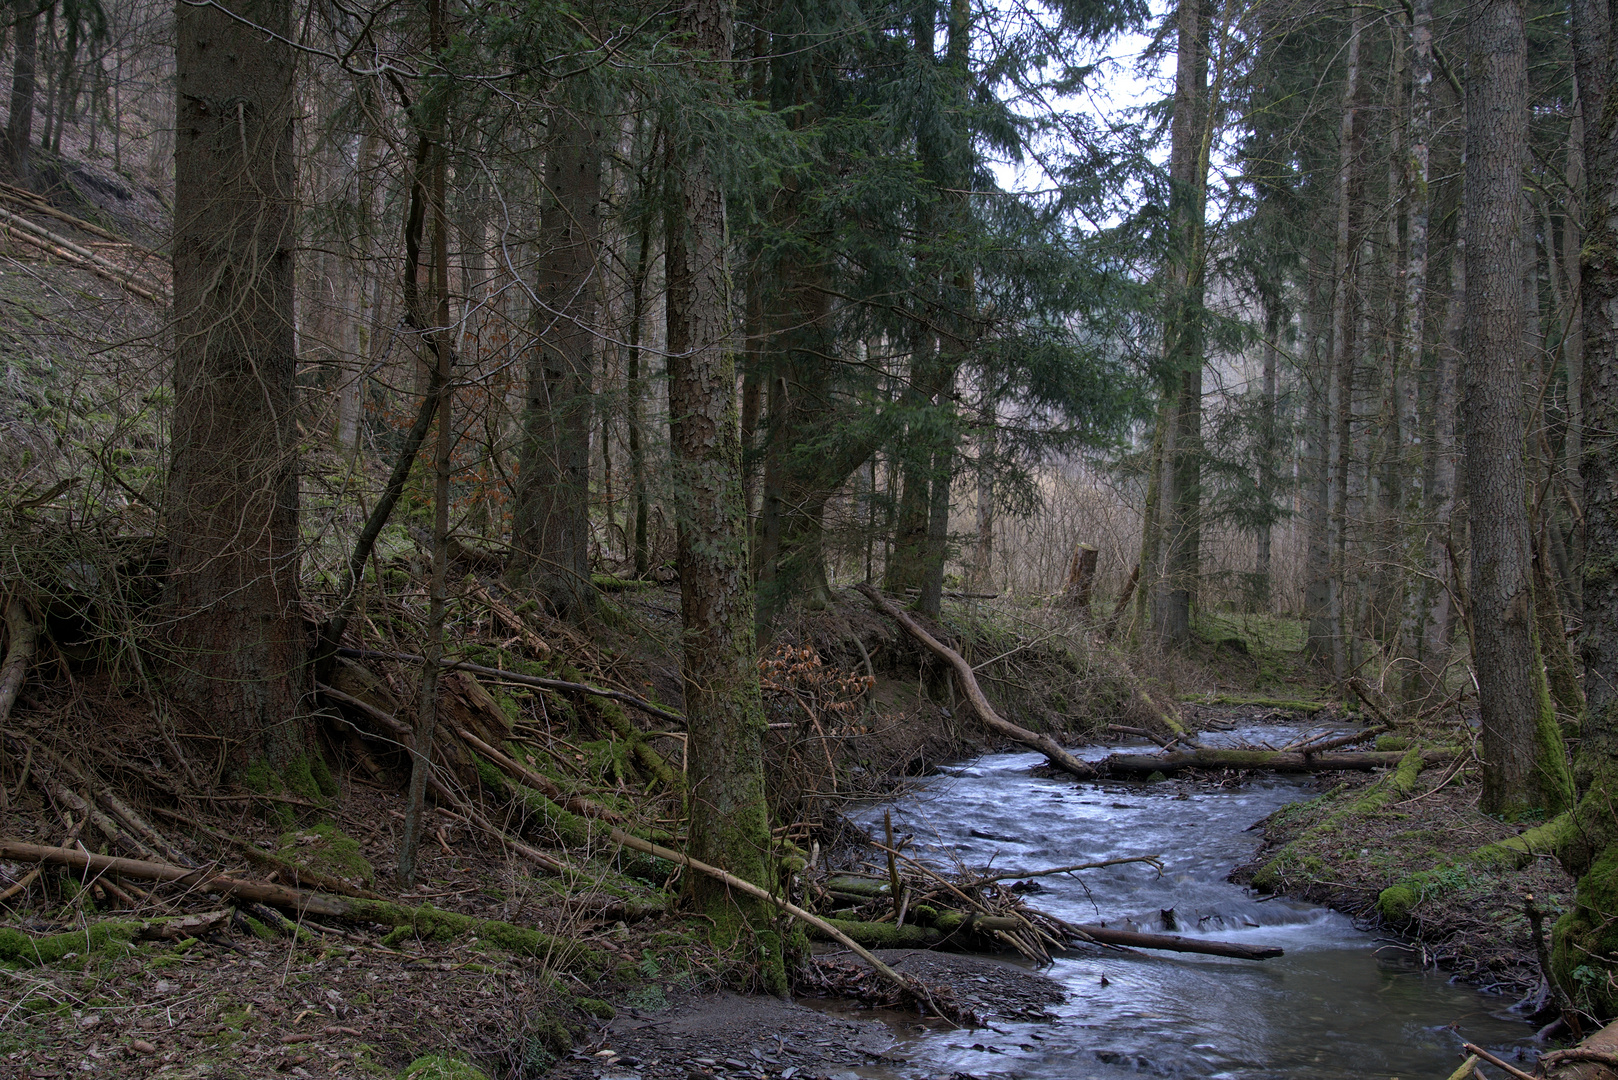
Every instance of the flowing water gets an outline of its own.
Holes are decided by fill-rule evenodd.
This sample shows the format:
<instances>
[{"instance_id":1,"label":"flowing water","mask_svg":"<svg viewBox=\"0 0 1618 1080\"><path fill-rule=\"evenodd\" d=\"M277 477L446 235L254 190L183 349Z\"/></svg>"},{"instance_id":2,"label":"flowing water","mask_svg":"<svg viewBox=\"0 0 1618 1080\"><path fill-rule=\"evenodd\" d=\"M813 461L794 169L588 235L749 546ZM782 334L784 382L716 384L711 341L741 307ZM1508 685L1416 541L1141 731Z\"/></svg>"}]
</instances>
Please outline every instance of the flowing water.
<instances>
[{"instance_id":1,"label":"flowing water","mask_svg":"<svg viewBox=\"0 0 1618 1080\"><path fill-rule=\"evenodd\" d=\"M1314 794L1309 779L1261 775L1239 787L1114 782L1084 783L1030 775L1039 754L992 755L929 777L895 803L867 808L856 818L879 827L884 808L929 862L946 866L957 853L969 866L1029 870L1136 854L1162 854L1164 873L1138 863L1042 879L1046 891L1029 898L1032 904L1068 920L1160 932L1169 911L1178 933L1284 947L1285 957L1259 962L1180 954L1073 954L1045 971L1069 992L1053 1024L994 1023L991 1029L949 1031L897 1025L909 1064L898 1076L1105 1077L1128 1075L1257 1078L1443 1078L1458 1065L1461 1042L1479 1043L1512 1060L1533 1030L1507 1011L1510 1001L1451 984L1442 973L1424 972L1406 944L1358 930L1341 914L1311 904L1254 896L1225 879L1232 869L1252 856L1260 837L1248 829L1277 808ZM1297 730L1266 726L1203 739L1206 745L1263 739L1280 746ZM1132 746L1088 749L1095 758Z\"/></svg>"}]
</instances>

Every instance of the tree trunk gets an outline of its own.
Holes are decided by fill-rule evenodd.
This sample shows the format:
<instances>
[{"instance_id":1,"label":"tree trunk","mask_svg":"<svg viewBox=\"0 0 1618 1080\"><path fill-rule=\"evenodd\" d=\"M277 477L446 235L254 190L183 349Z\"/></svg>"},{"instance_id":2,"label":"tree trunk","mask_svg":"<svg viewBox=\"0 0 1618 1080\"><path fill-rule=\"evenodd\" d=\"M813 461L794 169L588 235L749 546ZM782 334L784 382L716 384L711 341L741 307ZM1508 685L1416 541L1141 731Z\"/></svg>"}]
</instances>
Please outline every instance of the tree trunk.
<instances>
[{"instance_id":1,"label":"tree trunk","mask_svg":"<svg viewBox=\"0 0 1618 1080\"><path fill-rule=\"evenodd\" d=\"M569 618L590 610L593 603L589 543L589 457L593 402L594 330L597 294L596 269L602 145L600 123L564 107L555 110L555 142L549 151L545 176L551 199L544 215L537 285L536 344L530 367L514 528L515 555L511 571L557 615Z\"/></svg>"},{"instance_id":2,"label":"tree trunk","mask_svg":"<svg viewBox=\"0 0 1618 1080\"><path fill-rule=\"evenodd\" d=\"M1205 0L1181 0L1177 20L1177 72L1171 131L1168 289L1163 336L1165 398L1159 423L1165 426L1157 509L1161 535L1160 567L1152 588L1153 631L1161 644L1178 647L1189 643L1191 607L1200 567L1200 492L1202 405L1205 200L1207 161L1205 151L1208 124L1209 14Z\"/></svg>"},{"instance_id":3,"label":"tree trunk","mask_svg":"<svg viewBox=\"0 0 1618 1080\"><path fill-rule=\"evenodd\" d=\"M1401 692L1407 704L1423 700L1434 685L1422 647L1432 598L1432 578L1443 563L1433 561L1431 534L1436 525L1429 515L1424 525L1420 511L1432 502L1415 478L1429 479L1423 464L1424 442L1419 433L1419 381L1426 338L1428 260L1428 235L1431 206L1429 185L1432 118L1432 0L1414 0L1410 32L1412 75L1408 119L1410 149L1407 240L1402 316L1397 340L1401 441L1406 490L1400 511L1405 527L1404 555L1413 567L1426 571L1426 578L1410 574L1404 588L1400 655L1405 658Z\"/></svg>"},{"instance_id":4,"label":"tree trunk","mask_svg":"<svg viewBox=\"0 0 1618 1080\"><path fill-rule=\"evenodd\" d=\"M1280 339L1283 311L1279 288L1263 290L1265 332L1261 379L1259 458L1256 478L1260 505L1270 514L1277 486L1277 442L1278 374L1280 355ZM1273 524L1267 520L1257 529L1251 608L1258 613L1267 614L1271 608L1273 591L1272 574L1272 544Z\"/></svg>"},{"instance_id":5,"label":"tree trunk","mask_svg":"<svg viewBox=\"0 0 1618 1080\"><path fill-rule=\"evenodd\" d=\"M1528 124L1525 28L1522 0L1483 0L1473 11L1469 28L1466 97L1466 325L1469 339L1463 368L1466 483L1471 518L1471 620L1481 712L1483 775L1482 809L1508 815L1540 810L1553 814L1567 805L1573 795L1559 728L1550 703L1535 639L1522 412L1524 310L1522 302L1521 187Z\"/></svg>"},{"instance_id":6,"label":"tree trunk","mask_svg":"<svg viewBox=\"0 0 1618 1080\"><path fill-rule=\"evenodd\" d=\"M1612 46L1607 7L1583 0L1573 5L1573 26L1581 95L1586 103L1585 162L1586 169L1585 242L1581 250L1584 333L1583 396L1586 441L1581 469L1585 495L1584 522L1588 555L1583 576L1584 621L1581 638L1586 712L1574 770L1580 797L1566 842L1556 851L1565 868L1578 879L1573 906L1556 923L1553 936L1552 976L1582 998L1574 1004L1606 1017L1618 1011L1612 958L1618 946L1611 901L1618 876L1618 702L1618 491L1611 480L1618 470L1618 342L1618 85L1612 80Z\"/></svg>"},{"instance_id":7,"label":"tree trunk","mask_svg":"<svg viewBox=\"0 0 1618 1080\"><path fill-rule=\"evenodd\" d=\"M434 462L434 520L427 637L424 644L405 818L399 847L398 878L403 888L414 885L416 853L423 825L422 816L441 695L440 664L444 648L445 610L449 569L449 504L452 454L454 438L451 326L448 278L447 152L448 101L440 101L433 131L428 183L428 200L433 223L432 278L435 307L430 317L437 392L437 435ZM431 50L440 54L446 44L442 0L429 0ZM416 321L428 324L428 313L423 311Z\"/></svg>"},{"instance_id":8,"label":"tree trunk","mask_svg":"<svg viewBox=\"0 0 1618 1080\"><path fill-rule=\"evenodd\" d=\"M669 404L675 480L681 489L678 505L678 562L684 631L682 673L689 736L690 855L755 883L767 883L773 860L762 769L762 738L765 728L754 650L753 597L747 555L730 284L726 253L726 205L708 148L697 143L668 154L667 245L667 333ZM775 993L786 991L780 941L770 926L771 911L755 900L744 900L707 877L691 874L685 885L694 901L715 923L715 939L726 947L751 930L765 985ZM677 15L676 32L699 59L693 61L716 102L729 96L730 34L733 10L730 0L685 0Z\"/></svg>"},{"instance_id":9,"label":"tree trunk","mask_svg":"<svg viewBox=\"0 0 1618 1080\"><path fill-rule=\"evenodd\" d=\"M1349 474L1352 443L1353 374L1355 353L1358 217L1361 184L1360 151L1360 62L1364 15L1359 7L1351 9L1339 137L1339 160L1335 186L1336 229L1333 259L1329 408L1328 415L1329 474L1327 528L1331 568L1325 605L1333 674L1340 681L1348 675L1344 594L1347 580Z\"/></svg>"},{"instance_id":10,"label":"tree trunk","mask_svg":"<svg viewBox=\"0 0 1618 1080\"><path fill-rule=\"evenodd\" d=\"M15 47L13 59L13 76L5 141L5 151L7 163L16 180L26 186L29 180L29 155L32 132L36 79L37 36L36 32L38 0L13 0Z\"/></svg>"},{"instance_id":11,"label":"tree trunk","mask_svg":"<svg viewBox=\"0 0 1618 1080\"><path fill-rule=\"evenodd\" d=\"M630 309L625 341L626 397L626 421L633 506L633 562L637 579L646 579L650 557L648 538L649 501L646 471L644 400L641 341L645 316L645 296L650 262L651 224L649 215L642 220L637 235L637 247L631 281Z\"/></svg>"},{"instance_id":12,"label":"tree trunk","mask_svg":"<svg viewBox=\"0 0 1618 1080\"><path fill-rule=\"evenodd\" d=\"M293 248L296 241L292 13L287 0L246 0L231 7L180 5L177 10L177 142L173 258L176 394L167 503L170 612L176 695L230 742L237 770L259 760L282 770L305 756L307 733L301 706L307 634L298 609L299 559L296 402L293 326Z\"/></svg>"}]
</instances>

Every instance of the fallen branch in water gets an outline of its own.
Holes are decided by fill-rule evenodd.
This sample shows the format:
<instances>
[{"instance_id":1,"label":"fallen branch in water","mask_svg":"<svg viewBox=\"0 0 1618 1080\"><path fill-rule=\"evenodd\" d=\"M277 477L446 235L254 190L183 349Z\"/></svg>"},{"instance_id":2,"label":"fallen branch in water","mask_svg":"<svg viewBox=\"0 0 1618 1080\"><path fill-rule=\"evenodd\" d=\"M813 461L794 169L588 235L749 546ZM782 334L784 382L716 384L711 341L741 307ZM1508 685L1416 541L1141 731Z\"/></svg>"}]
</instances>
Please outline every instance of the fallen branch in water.
<instances>
[{"instance_id":1,"label":"fallen branch in water","mask_svg":"<svg viewBox=\"0 0 1618 1080\"><path fill-rule=\"evenodd\" d=\"M744 879L713 866L614 828L611 835L613 840L623 846L678 864L716 879L730 887L773 905L848 948L873 968L876 972L903 992L928 1005L936 1014L958 1022L968 1022L971 1018L961 1013L951 1015L936 1002L920 982L891 968L831 923Z\"/></svg>"},{"instance_id":2,"label":"fallen branch in water","mask_svg":"<svg viewBox=\"0 0 1618 1080\"><path fill-rule=\"evenodd\" d=\"M992 937L1022 929L1024 924L1018 919L1002 916L988 916L975 913L945 912L933 926L908 925L902 928L890 923L835 921L836 932L876 947L899 948L929 948L961 935L974 934ZM1112 946L1217 956L1260 961L1285 955L1282 948L1122 930L1085 924L1065 924L1076 941Z\"/></svg>"},{"instance_id":3,"label":"fallen branch in water","mask_svg":"<svg viewBox=\"0 0 1618 1080\"><path fill-rule=\"evenodd\" d=\"M1404 751L1322 754L1253 750L1198 750L1160 755L1114 755L1097 763L1101 769L1114 775L1148 775L1152 773L1168 774L1193 769L1239 769L1297 773L1345 770L1367 770L1396 767L1404 756ZM1448 762L1458 755L1452 748L1421 751L1422 760L1428 764Z\"/></svg>"},{"instance_id":4,"label":"fallen branch in water","mask_svg":"<svg viewBox=\"0 0 1618 1080\"><path fill-rule=\"evenodd\" d=\"M1033 732L1012 723L999 716L980 688L971 667L959 653L938 641L905 612L871 586L861 583L855 587L880 611L896 621L902 628L933 653L951 665L957 680L980 722L993 731L1043 754L1048 758L1052 766L1081 779L1093 779L1097 774L1096 769L1072 755L1047 735Z\"/></svg>"},{"instance_id":5,"label":"fallen branch in water","mask_svg":"<svg viewBox=\"0 0 1618 1080\"><path fill-rule=\"evenodd\" d=\"M1148 863L1161 874L1164 867L1160 856L1147 855L1110 859L1039 870L1027 870L1011 871L972 879L971 884L982 884L1007 880L1028 879L1131 863Z\"/></svg>"}]
</instances>

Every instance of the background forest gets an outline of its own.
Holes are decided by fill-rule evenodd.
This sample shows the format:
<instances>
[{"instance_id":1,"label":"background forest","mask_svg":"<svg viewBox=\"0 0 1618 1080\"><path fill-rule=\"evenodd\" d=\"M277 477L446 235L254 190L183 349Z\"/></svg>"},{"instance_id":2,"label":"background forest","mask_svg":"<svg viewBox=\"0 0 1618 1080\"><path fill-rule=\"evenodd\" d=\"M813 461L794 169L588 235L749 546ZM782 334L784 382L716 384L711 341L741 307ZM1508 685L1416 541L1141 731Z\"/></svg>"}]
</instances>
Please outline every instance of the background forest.
<instances>
[{"instance_id":1,"label":"background forest","mask_svg":"<svg viewBox=\"0 0 1618 1080\"><path fill-rule=\"evenodd\" d=\"M0 85L10 86L0 192L1 545L11 653L37 630L75 663L223 740L221 776L276 785L319 772L337 661L381 639L419 667L409 712L416 745L433 745L443 662L478 625L525 644L541 618L552 646L624 621L615 596L678 584L683 678L658 692L684 709L690 791L687 851L757 883L773 874L758 658L864 583L937 620L947 600L1080 604L1100 648L1171 684L1174 656L1243 615L1297 636L1336 697L1407 722L1477 703L1484 810L1513 821L1558 823L1557 855L1582 884L1555 933L1556 962L1610 1015L1617 829L1607 799L1618 741L1612 430L1618 421L1618 78L1603 4L1186 0L1166 12L1141 3L805 0L350 2L346 0L11 0L0 39ZM414 753L400 872L409 881L431 769ZM693 900L735 932L726 888L697 881ZM1138 104L1096 104L1129 68L1151 88ZM0 672L0 718L19 695L27 658ZM781 948L749 907L765 969ZM85 272L70 283L40 273L40 259Z\"/></svg>"}]
</instances>

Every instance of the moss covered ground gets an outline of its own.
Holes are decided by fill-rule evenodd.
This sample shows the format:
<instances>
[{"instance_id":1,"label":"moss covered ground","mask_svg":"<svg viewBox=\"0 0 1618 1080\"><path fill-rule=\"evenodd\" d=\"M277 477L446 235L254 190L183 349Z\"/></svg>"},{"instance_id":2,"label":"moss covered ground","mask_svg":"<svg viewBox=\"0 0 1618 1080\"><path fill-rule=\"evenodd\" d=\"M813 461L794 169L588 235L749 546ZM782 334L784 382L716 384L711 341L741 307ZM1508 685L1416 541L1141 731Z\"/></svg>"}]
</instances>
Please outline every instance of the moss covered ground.
<instances>
[{"instance_id":1,"label":"moss covered ground","mask_svg":"<svg viewBox=\"0 0 1618 1080\"><path fill-rule=\"evenodd\" d=\"M1479 812L1479 782L1474 769L1433 766L1417 771L1408 754L1402 766L1378 777L1350 776L1336 781L1315 798L1283 808L1264 822L1264 844L1256 858L1233 876L1261 892L1283 894L1325 904L1372 925L1384 925L1407 936L1423 959L1502 993L1524 996L1541 984L1535 944L1523 898L1529 894L1553 917L1572 901L1573 883L1551 852L1566 819L1506 822Z\"/></svg>"}]
</instances>

